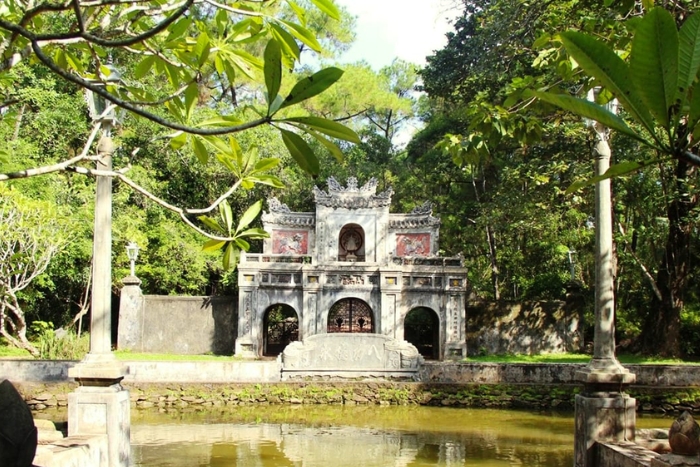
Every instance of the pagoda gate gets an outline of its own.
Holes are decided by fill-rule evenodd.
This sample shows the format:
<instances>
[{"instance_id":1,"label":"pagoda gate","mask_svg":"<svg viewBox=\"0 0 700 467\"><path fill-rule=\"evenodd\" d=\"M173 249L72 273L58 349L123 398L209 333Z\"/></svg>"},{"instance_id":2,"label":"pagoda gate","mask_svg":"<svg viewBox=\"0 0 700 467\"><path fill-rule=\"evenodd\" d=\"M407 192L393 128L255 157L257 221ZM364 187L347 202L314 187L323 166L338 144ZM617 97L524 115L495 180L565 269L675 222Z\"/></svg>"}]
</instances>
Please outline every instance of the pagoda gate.
<instances>
[{"instance_id":1,"label":"pagoda gate","mask_svg":"<svg viewBox=\"0 0 700 467\"><path fill-rule=\"evenodd\" d=\"M393 190L376 193L377 181L373 178L360 188L355 178L348 179L347 186L341 186L332 176L327 182L327 191L314 187L315 212L293 212L275 198L268 200L268 211L263 213L262 220L269 237L264 243L262 254L242 254L238 268L239 301L235 355L251 358L280 354L287 344L321 334L337 333L376 334L413 344L426 359L466 358L465 307L467 273L461 257L442 257L438 256L439 219L432 215L432 207L428 202L406 214L389 213Z\"/></svg>"}]
</instances>

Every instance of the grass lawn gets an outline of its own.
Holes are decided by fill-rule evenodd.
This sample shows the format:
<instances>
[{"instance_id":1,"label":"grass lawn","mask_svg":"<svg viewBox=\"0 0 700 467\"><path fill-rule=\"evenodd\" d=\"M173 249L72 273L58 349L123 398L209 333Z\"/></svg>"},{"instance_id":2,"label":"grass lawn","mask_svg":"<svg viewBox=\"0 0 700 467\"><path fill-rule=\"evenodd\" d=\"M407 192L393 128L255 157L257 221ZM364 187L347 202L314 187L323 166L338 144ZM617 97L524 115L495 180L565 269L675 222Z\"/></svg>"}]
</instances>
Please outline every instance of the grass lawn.
<instances>
[{"instance_id":1,"label":"grass lawn","mask_svg":"<svg viewBox=\"0 0 700 467\"><path fill-rule=\"evenodd\" d=\"M464 362L481 363L588 363L592 356L584 354L544 354L540 355L491 355L466 358ZM124 361L222 361L239 360L239 357L214 355L186 355L145 353L118 350L114 352L117 359ZM686 361L678 359L665 359L625 354L616 356L622 364L661 364L684 365L700 365L699 361ZM22 358L33 358L27 351L10 346L0 340L0 358L9 358L13 359Z\"/></svg>"},{"instance_id":2,"label":"grass lawn","mask_svg":"<svg viewBox=\"0 0 700 467\"><path fill-rule=\"evenodd\" d=\"M476 357L469 357L465 362L486 363L588 363L592 356L585 354L542 354L540 355L491 355ZM656 357L651 357L625 354L617 355L618 360L624 364L658 364L681 365L698 365L700 362L694 361L686 361L679 359L664 359Z\"/></svg>"}]
</instances>

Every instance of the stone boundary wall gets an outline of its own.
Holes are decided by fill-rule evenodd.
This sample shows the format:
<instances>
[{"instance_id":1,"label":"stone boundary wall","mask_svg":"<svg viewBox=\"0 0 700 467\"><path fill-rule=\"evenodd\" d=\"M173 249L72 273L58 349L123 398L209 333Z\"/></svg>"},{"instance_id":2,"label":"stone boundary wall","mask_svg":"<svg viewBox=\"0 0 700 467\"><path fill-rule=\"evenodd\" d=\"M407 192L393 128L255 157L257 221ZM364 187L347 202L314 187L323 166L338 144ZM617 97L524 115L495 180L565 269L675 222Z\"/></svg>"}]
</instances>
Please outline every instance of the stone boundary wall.
<instances>
[{"instance_id":1,"label":"stone boundary wall","mask_svg":"<svg viewBox=\"0 0 700 467\"><path fill-rule=\"evenodd\" d=\"M566 301L501 302L469 301L466 305L466 341L468 356L483 355L526 354L578 352L582 350L583 340L582 336L583 324L582 317L584 304L576 293L568 293Z\"/></svg>"},{"instance_id":2,"label":"stone boundary wall","mask_svg":"<svg viewBox=\"0 0 700 467\"><path fill-rule=\"evenodd\" d=\"M276 360L255 361L231 359L220 361L173 361L169 362L137 361L124 361L131 371L124 381L130 383L172 382L205 383L249 382L258 383L272 383L281 381L280 366ZM583 368L586 364L529 364L434 362L428 361L422 364L417 377L418 381L424 383L477 384L514 384L577 385L574 376L576 371ZM69 382L68 369L76 365L77 361L58 360L54 361L0 359L0 379L9 379L13 382ZM700 388L700 365L625 365L636 377L636 387Z\"/></svg>"},{"instance_id":3,"label":"stone boundary wall","mask_svg":"<svg viewBox=\"0 0 700 467\"><path fill-rule=\"evenodd\" d=\"M214 407L260 404L319 404L422 405L452 407L509 408L517 409L573 411L575 399L580 390L579 385L489 384L433 384L402 382L326 382L281 383L219 383L215 384L187 383L123 383L124 387L129 390L132 408L141 409L158 408L164 410L203 410ZM686 410L694 414L700 414L700 389L648 388L633 387L628 393L638 401L638 411L674 414ZM64 410L66 403L66 395L76 389L77 383L13 383L33 411L52 409Z\"/></svg>"},{"instance_id":4,"label":"stone boundary wall","mask_svg":"<svg viewBox=\"0 0 700 467\"><path fill-rule=\"evenodd\" d=\"M504 364L426 363L421 370L422 382L324 380L287 383L279 382L279 367L276 361L231 362L124 362L133 367L132 374L122 384L130 390L133 407L180 408L263 403L299 404L415 404L466 407L490 407L573 410L575 396L582 387L573 380L574 372L584 364ZM637 382L628 392L637 399L638 410L644 412L675 413L685 410L700 415L700 366L629 365L629 369L637 374ZM76 383L66 377L62 379L57 375L67 374L67 368L77 362L41 362L25 360L0 360L0 378L10 378L33 410L64 407L67 403L66 395L75 389Z\"/></svg>"},{"instance_id":5,"label":"stone boundary wall","mask_svg":"<svg viewBox=\"0 0 700 467\"><path fill-rule=\"evenodd\" d=\"M212 353L216 355L233 355L236 330L236 319L237 297L231 296L177 296L141 295L139 287L124 287L120 301L118 333L118 347L123 350L129 350L137 352L168 353L190 355Z\"/></svg>"}]
</instances>

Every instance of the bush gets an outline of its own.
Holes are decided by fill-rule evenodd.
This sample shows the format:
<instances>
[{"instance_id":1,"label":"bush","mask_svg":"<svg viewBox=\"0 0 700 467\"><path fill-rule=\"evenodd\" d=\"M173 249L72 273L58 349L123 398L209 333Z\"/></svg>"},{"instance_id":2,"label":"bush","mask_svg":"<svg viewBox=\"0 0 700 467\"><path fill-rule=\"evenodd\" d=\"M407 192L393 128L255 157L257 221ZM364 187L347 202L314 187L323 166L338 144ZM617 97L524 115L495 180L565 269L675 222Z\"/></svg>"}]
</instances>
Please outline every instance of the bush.
<instances>
[{"instance_id":1,"label":"bush","mask_svg":"<svg viewBox=\"0 0 700 467\"><path fill-rule=\"evenodd\" d=\"M79 337L74 329L64 330L62 327L54 331L52 322L38 321L34 321L30 327L33 337L34 342L40 353L40 358L50 360L81 360L89 350L89 334L84 332Z\"/></svg>"},{"instance_id":2,"label":"bush","mask_svg":"<svg viewBox=\"0 0 700 467\"><path fill-rule=\"evenodd\" d=\"M696 358L700 357L700 309L687 307L681 312L681 327L680 334L681 350L684 357L691 357Z\"/></svg>"}]
</instances>

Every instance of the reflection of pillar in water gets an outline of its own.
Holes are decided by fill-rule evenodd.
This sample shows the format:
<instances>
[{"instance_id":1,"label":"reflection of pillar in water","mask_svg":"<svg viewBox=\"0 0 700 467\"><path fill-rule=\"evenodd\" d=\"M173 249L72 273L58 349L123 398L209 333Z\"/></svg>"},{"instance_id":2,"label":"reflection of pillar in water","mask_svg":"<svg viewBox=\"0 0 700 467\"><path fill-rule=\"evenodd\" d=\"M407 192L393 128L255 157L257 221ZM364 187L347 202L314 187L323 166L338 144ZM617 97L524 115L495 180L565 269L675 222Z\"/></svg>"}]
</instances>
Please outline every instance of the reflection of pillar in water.
<instances>
[{"instance_id":1,"label":"reflection of pillar in water","mask_svg":"<svg viewBox=\"0 0 700 467\"><path fill-rule=\"evenodd\" d=\"M462 466L465 462L465 450L463 445L447 441L441 446L441 464L448 466L454 465L458 465Z\"/></svg>"}]
</instances>

